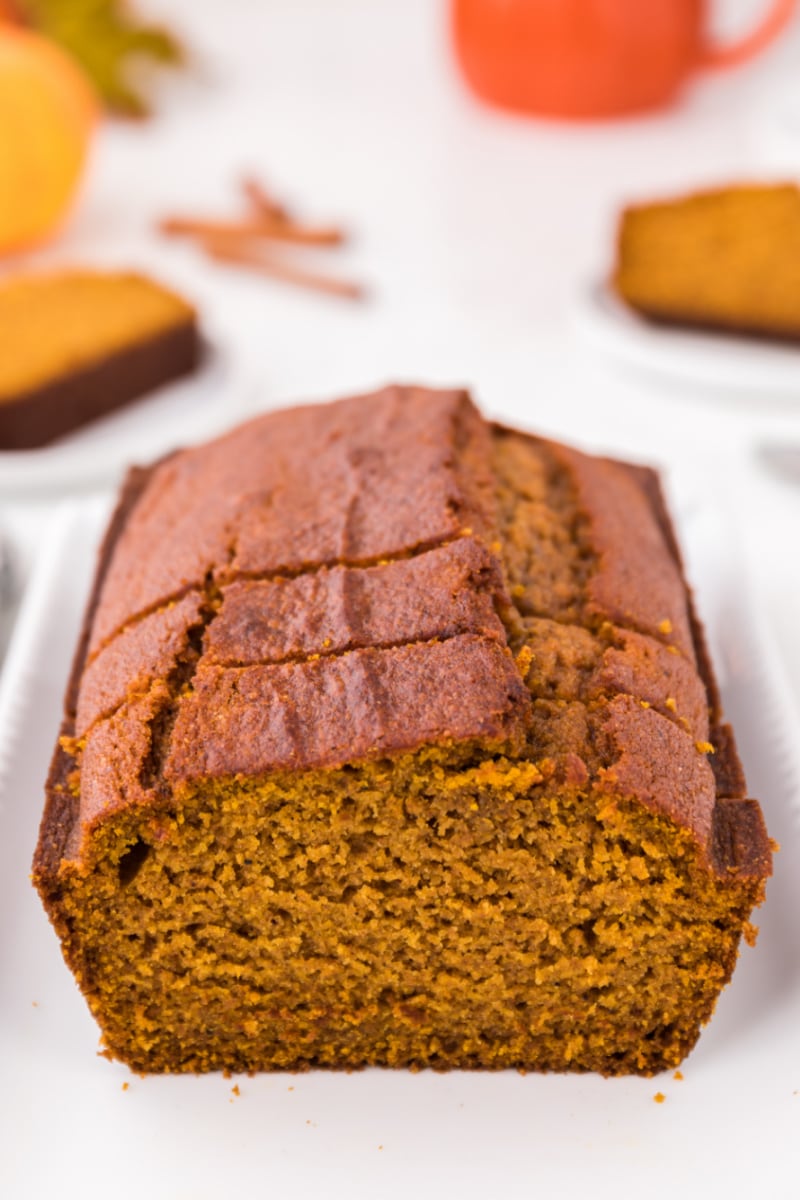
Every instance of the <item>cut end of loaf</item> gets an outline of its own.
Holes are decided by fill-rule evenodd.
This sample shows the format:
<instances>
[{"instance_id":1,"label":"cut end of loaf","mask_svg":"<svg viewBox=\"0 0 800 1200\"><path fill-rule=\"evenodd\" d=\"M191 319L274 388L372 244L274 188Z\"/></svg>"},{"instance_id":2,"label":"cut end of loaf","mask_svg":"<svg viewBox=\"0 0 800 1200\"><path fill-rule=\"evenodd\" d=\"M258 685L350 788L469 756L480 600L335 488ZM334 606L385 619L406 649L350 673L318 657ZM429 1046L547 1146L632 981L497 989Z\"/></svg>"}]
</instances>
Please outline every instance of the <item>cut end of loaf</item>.
<instances>
[{"instance_id":1,"label":"cut end of loaf","mask_svg":"<svg viewBox=\"0 0 800 1200\"><path fill-rule=\"evenodd\" d=\"M63 873L58 904L67 956L101 1024L109 1050L136 1070L169 1072L366 1066L567 1070L650 1074L678 1064L691 1049L735 963L742 924L761 896L763 881L733 884L711 872L691 835L613 791L579 790L546 777L548 766L442 749L348 769L250 782L233 779L186 787L169 808L119 816L96 833L90 862Z\"/></svg>"}]
</instances>

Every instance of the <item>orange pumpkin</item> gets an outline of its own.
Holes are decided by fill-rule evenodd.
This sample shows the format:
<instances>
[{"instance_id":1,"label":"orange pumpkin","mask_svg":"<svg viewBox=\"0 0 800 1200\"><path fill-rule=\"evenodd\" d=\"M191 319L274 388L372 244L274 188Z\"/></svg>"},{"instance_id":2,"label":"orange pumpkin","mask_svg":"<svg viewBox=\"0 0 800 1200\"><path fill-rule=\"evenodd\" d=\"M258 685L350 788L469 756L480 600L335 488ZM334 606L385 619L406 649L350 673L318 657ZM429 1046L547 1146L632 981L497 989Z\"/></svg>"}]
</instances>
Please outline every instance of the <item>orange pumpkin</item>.
<instances>
[{"instance_id":1,"label":"orange pumpkin","mask_svg":"<svg viewBox=\"0 0 800 1200\"><path fill-rule=\"evenodd\" d=\"M69 56L50 41L30 31L8 24L0 25L0 255L24 248L45 240L57 230L67 214L83 172L97 108L91 86Z\"/></svg>"}]
</instances>

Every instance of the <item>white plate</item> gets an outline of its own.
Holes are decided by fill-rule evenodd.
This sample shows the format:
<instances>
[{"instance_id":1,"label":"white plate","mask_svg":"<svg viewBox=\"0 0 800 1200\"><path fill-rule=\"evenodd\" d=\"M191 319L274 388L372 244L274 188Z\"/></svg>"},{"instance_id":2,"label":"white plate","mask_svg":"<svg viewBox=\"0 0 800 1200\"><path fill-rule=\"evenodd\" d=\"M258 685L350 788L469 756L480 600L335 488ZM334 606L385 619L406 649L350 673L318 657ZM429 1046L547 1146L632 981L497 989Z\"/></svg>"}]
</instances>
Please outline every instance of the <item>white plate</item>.
<instances>
[{"instance_id":1,"label":"white plate","mask_svg":"<svg viewBox=\"0 0 800 1200\"><path fill-rule=\"evenodd\" d=\"M646 370L672 382L693 384L718 391L761 398L780 398L800 401L800 348L743 337L688 331L649 322L628 308L603 284L594 284L583 293L577 302L574 315L578 332L598 350L625 365Z\"/></svg>"},{"instance_id":2,"label":"white plate","mask_svg":"<svg viewBox=\"0 0 800 1200\"><path fill-rule=\"evenodd\" d=\"M42 784L59 719L62 693L105 510L85 501L64 506L44 547L12 644L0 689L2 803L0 812L0 1195L14 1197L204 1200L224 1196L388 1200L438 1196L443 1188L461 1200L514 1200L530 1197L697 1197L795 1197L800 1166L800 838L795 721L756 615L729 584L736 557L705 510L690 519L689 558L723 671L725 698L736 725L754 793L764 798L772 834L782 842L756 949L744 949L732 984L678 1081L672 1078L605 1080L592 1076L388 1072L281 1074L249 1078L132 1076L125 1067L96 1056L98 1033L66 968L27 875L42 805Z\"/></svg>"},{"instance_id":3,"label":"white plate","mask_svg":"<svg viewBox=\"0 0 800 1200\"><path fill-rule=\"evenodd\" d=\"M19 495L96 488L116 483L129 465L149 462L175 448L214 436L251 412L255 390L227 356L211 342L206 344L200 368L192 375L158 389L117 411L90 423L51 444L35 450L0 451L0 493Z\"/></svg>"}]
</instances>

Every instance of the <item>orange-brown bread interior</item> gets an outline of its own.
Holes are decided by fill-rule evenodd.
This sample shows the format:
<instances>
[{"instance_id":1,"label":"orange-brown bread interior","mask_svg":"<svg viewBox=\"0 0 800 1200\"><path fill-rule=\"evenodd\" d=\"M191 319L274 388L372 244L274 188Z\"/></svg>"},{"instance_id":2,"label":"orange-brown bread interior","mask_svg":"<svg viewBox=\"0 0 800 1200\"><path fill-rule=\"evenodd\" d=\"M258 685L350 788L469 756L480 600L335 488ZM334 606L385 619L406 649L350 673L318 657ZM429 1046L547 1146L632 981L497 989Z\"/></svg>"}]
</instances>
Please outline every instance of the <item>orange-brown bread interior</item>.
<instances>
[{"instance_id":1,"label":"orange-brown bread interior","mask_svg":"<svg viewBox=\"0 0 800 1200\"><path fill-rule=\"evenodd\" d=\"M465 393L394 387L369 396L262 416L217 442L186 451L130 478L107 539L52 770L33 876L111 1053L141 1071L259 1070L382 1065L651 1073L678 1063L692 1046L730 974L770 868L770 852L758 803L747 798L654 474L485 423Z\"/></svg>"}]
</instances>

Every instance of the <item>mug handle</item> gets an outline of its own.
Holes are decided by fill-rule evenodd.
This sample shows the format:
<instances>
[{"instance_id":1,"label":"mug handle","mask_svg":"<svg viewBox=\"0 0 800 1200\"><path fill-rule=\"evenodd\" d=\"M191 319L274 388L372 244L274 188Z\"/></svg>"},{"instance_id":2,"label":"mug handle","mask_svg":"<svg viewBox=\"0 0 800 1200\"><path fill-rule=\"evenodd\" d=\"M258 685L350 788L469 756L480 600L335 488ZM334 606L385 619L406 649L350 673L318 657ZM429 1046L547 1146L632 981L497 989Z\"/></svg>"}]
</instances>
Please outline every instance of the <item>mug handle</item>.
<instances>
[{"instance_id":1,"label":"mug handle","mask_svg":"<svg viewBox=\"0 0 800 1200\"><path fill-rule=\"evenodd\" d=\"M697 65L703 67L718 68L741 64L761 51L785 28L794 13L798 0L774 0L762 20L755 29L730 45L722 46L707 44L700 49Z\"/></svg>"}]
</instances>

